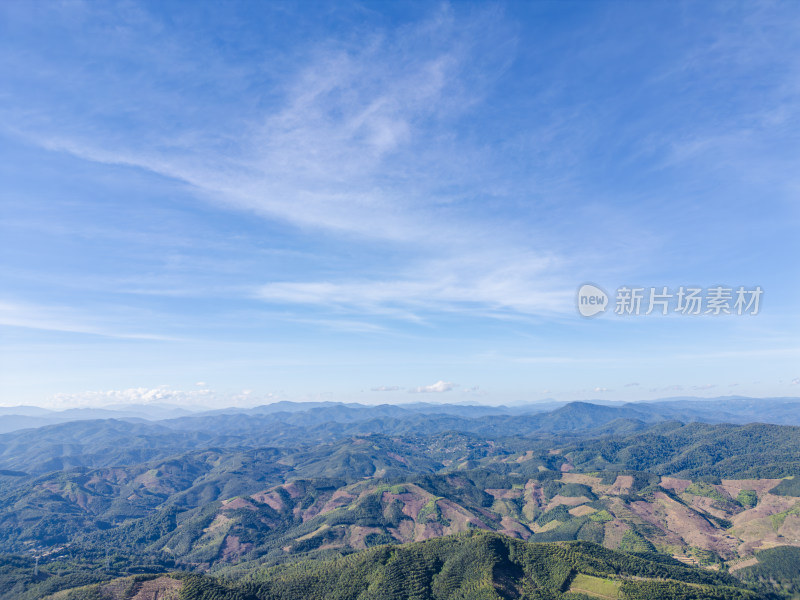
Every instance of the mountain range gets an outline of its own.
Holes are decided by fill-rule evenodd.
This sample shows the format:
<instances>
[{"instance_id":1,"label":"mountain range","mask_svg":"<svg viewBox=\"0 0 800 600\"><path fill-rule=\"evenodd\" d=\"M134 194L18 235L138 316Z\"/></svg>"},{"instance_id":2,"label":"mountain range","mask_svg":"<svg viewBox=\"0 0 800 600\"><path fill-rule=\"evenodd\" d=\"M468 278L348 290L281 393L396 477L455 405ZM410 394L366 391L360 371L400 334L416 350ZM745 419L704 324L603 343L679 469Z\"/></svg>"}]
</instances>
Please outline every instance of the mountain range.
<instances>
[{"instance_id":1,"label":"mountain range","mask_svg":"<svg viewBox=\"0 0 800 600\"><path fill-rule=\"evenodd\" d=\"M0 433L76 421L105 419L163 421L174 428L203 428L202 421L223 416L262 416L286 413L318 414L318 418L343 422L385 417L404 418L416 415L449 415L464 418L495 416L529 415L553 411L571 404L588 404L615 409L619 416L639 419L649 423L658 420L746 423L766 419L775 424L800 425L800 397L752 398L736 396L713 398L680 397L638 402L607 402L596 400L569 403L550 400L504 406L473 404L417 403L373 405L332 402L294 402L284 401L248 408L233 407L210 410L190 410L181 406L160 403L111 405L101 408L75 408L58 411L32 406L16 406L0 407Z\"/></svg>"},{"instance_id":2,"label":"mountain range","mask_svg":"<svg viewBox=\"0 0 800 600\"><path fill-rule=\"evenodd\" d=\"M78 420L0 434L0 599L103 598L244 598L255 600L285 598L476 598L784 598L800 591L800 426L791 425L798 398L705 400L680 399L620 405L575 402L540 411L503 407L420 404L408 406L319 403L308 406L290 403L147 420L137 417Z\"/></svg>"}]
</instances>

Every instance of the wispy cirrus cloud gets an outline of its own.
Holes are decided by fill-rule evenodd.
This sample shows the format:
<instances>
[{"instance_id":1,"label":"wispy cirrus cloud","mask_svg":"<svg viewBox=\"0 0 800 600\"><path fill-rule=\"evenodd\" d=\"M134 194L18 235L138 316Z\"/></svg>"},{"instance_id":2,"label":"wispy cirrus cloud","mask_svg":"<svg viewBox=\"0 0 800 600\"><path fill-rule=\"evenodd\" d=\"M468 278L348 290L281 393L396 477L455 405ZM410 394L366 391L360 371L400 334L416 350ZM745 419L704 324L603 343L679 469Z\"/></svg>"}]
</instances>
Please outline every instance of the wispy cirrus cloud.
<instances>
[{"instance_id":1,"label":"wispy cirrus cloud","mask_svg":"<svg viewBox=\"0 0 800 600\"><path fill-rule=\"evenodd\" d=\"M508 288L501 283L495 286L482 285L481 280L465 281L418 280L414 281L369 281L349 283L317 282L292 282L267 284L258 289L257 297L266 301L293 304L308 304L331 307L344 307L417 320L414 309L437 310L465 309L465 305L486 306L496 309L511 309L528 313L547 313L566 312L570 307L567 292L542 293L526 282L516 286L515 294L507 295Z\"/></svg>"},{"instance_id":2,"label":"wispy cirrus cloud","mask_svg":"<svg viewBox=\"0 0 800 600\"><path fill-rule=\"evenodd\" d=\"M0 326L13 327L45 331L65 333L74 333L120 339L152 341L175 341L181 338L158 333L153 333L145 331L136 331L129 328L123 329L113 320L107 317L97 317L69 307L57 307L7 302L0 302Z\"/></svg>"},{"instance_id":3,"label":"wispy cirrus cloud","mask_svg":"<svg viewBox=\"0 0 800 600\"><path fill-rule=\"evenodd\" d=\"M395 274L393 279L302 281L273 282L257 287L255 297L271 303L301 304L339 308L386 315L413 320L419 320L419 311L459 311L479 313L485 316L498 316L505 311L527 314L562 314L573 310L572 299L574 291L554 273L564 262L555 256L517 255L517 260L510 260L495 249L480 256L469 253L458 258L433 259Z\"/></svg>"},{"instance_id":4,"label":"wispy cirrus cloud","mask_svg":"<svg viewBox=\"0 0 800 600\"><path fill-rule=\"evenodd\" d=\"M68 153L90 161L145 169L184 182L209 202L292 224L310 235L356 236L366 243L398 244L399 269L390 277L376 275L362 264L355 266L364 276L267 282L257 288L255 297L272 303L330 305L418 320L418 310L543 313L563 312L572 281L564 282L564 267L568 259L544 237L533 244L534 232L500 215L474 217L471 199L480 194L495 195L492 152L455 133L454 123L478 110L486 92L514 58L516 40L501 11L488 7L470 13L443 6L422 20L397 29L378 31L358 40L325 38L295 62L289 75L278 76L268 102L233 119L228 113L187 120L172 113L181 105L191 112L199 110L197 98L164 98L164 90L142 78L132 98L118 98L112 88L98 84L99 75L81 67L79 75L87 87L101 86L106 104L96 113L75 115L58 123L36 111L8 112L6 122L17 134L48 149ZM188 52L157 36L148 47L164 45L163 63L171 70L185 65L200 81L205 77ZM232 87L246 87L256 74L235 67L224 75ZM115 127L114 106L130 114L133 130L123 137ZM146 52L139 66L155 67L157 53ZM209 68L216 72L229 68L218 56ZM339 329L365 329L371 326L341 323ZM148 23L149 15L136 10L135 18ZM159 24L151 23L143 29L151 36ZM128 44L136 44L138 32L132 29ZM157 288L157 294L171 293L170 289Z\"/></svg>"},{"instance_id":5,"label":"wispy cirrus cloud","mask_svg":"<svg viewBox=\"0 0 800 600\"><path fill-rule=\"evenodd\" d=\"M71 65L87 89L100 89L99 108L94 113L73 115L73 121L55 122L48 114L29 107L4 107L6 129L49 149L67 152L91 161L137 167L186 182L212 201L297 225L382 239L422 239L442 228L428 224L431 200L450 204L459 195L442 191L458 183L481 162L476 148L460 144L447 133L447 125L473 108L482 98L485 87L513 57L513 38L503 34L507 28L499 12L488 8L473 16L458 15L445 6L423 21L398 29L377 32L358 41L328 38L300 58L289 76L272 82L271 101L258 110L245 106L241 117L232 117L229 110L190 120L175 114L181 107L196 112L202 95L182 97L177 89L168 94L156 83L140 77L138 89L120 86L133 97L122 98L84 65ZM258 75L216 59L208 69L214 73L203 74L196 58L173 41L152 36L160 25L142 11L136 11L136 20L148 24L113 43L113 54L129 52L139 60L134 69L190 70L200 81L237 78L232 88L248 87ZM123 111L133 131L119 131L114 110ZM189 39L188 47L203 45L201 40ZM142 45L153 50L140 56ZM459 160L451 160L457 146Z\"/></svg>"}]
</instances>

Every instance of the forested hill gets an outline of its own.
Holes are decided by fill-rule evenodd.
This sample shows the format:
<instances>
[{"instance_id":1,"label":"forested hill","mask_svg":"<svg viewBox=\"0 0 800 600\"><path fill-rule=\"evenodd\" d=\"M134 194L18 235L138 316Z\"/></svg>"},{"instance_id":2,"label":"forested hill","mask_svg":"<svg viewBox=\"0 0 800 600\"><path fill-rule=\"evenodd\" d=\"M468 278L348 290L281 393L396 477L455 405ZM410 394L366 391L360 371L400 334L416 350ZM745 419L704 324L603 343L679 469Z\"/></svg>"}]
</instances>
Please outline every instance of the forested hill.
<instances>
[{"instance_id":1,"label":"forested hill","mask_svg":"<svg viewBox=\"0 0 800 600\"><path fill-rule=\"evenodd\" d=\"M729 575L692 568L664 558L639 556L611 551L587 542L531 544L490 533L473 532L396 547L380 547L347 556L321 561L310 561L255 571L237 581L206 576L185 576L158 579L157 585L183 600L506 600L514 599L549 600L625 599L630 600L768 600L778 597L762 589L755 591ZM60 600L122 600L124 590L140 590L145 586L130 580L81 588L58 596Z\"/></svg>"},{"instance_id":2,"label":"forested hill","mask_svg":"<svg viewBox=\"0 0 800 600\"><path fill-rule=\"evenodd\" d=\"M782 426L757 423L745 425L726 425L662 423L631 435L614 435L585 439L566 444L564 451L574 466L586 470L626 469L693 478L710 475L733 478L785 477L800 473L800 427Z\"/></svg>"}]
</instances>

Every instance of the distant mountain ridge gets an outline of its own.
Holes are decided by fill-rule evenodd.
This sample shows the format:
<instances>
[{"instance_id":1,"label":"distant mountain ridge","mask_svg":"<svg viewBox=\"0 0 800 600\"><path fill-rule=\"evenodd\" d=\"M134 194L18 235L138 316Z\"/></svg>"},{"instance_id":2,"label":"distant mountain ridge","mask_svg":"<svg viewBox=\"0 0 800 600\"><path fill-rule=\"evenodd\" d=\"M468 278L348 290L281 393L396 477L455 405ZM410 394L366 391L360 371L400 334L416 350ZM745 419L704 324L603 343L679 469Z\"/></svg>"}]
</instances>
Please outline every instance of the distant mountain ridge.
<instances>
[{"instance_id":1,"label":"distant mountain ridge","mask_svg":"<svg viewBox=\"0 0 800 600\"><path fill-rule=\"evenodd\" d=\"M443 415L467 419L490 417L528 416L564 410L576 419L600 418L602 422L615 419L606 417L637 419L647 423L663 420L678 420L683 422L734 423L764 422L800 426L800 397L753 398L738 396L714 398L679 397L637 402L610 402L597 400L569 402L548 401L537 403L493 406L477 404L422 403L369 405L339 402L298 402L284 401L248 408L230 407L204 411L191 411L179 406L166 404L118 405L101 408L79 408L55 411L32 406L0 407L0 434L63 423L104 419L143 420L153 422L164 422L175 429L200 430L222 418L234 422L236 417L265 417L271 415L283 415L278 419L287 423L302 421L315 424L326 422L348 423L383 418L405 419L420 415ZM580 417L576 406L585 409ZM576 426L565 426L565 430L576 429ZM292 414L306 416L290 418Z\"/></svg>"},{"instance_id":2,"label":"distant mountain ridge","mask_svg":"<svg viewBox=\"0 0 800 600\"><path fill-rule=\"evenodd\" d=\"M800 399L790 398L761 399L726 398L715 400L687 401L683 399L648 403L630 403L618 406L578 402L568 403L549 411L510 413L508 407L419 404L408 407L388 404L375 406L337 403L315 403L309 407L300 403L281 403L243 410L230 409L148 421L139 417L83 419L0 433L0 469L37 473L81 467L124 465L192 450L211 447L232 448L282 447L333 442L353 436L371 435L434 435L450 431L493 437L536 436L586 437L614 434L631 434L657 423L680 422L743 424L753 422L800 425ZM18 417L0 415L0 425ZM95 414L79 412L80 416Z\"/></svg>"},{"instance_id":3,"label":"distant mountain ridge","mask_svg":"<svg viewBox=\"0 0 800 600\"><path fill-rule=\"evenodd\" d=\"M35 428L62 423L102 419L139 419L154 421L191 415L194 412L178 406L161 404L149 404L141 405L129 404L127 405L114 405L102 408L74 408L58 411L32 406L0 407L0 434L15 431L22 429Z\"/></svg>"}]
</instances>

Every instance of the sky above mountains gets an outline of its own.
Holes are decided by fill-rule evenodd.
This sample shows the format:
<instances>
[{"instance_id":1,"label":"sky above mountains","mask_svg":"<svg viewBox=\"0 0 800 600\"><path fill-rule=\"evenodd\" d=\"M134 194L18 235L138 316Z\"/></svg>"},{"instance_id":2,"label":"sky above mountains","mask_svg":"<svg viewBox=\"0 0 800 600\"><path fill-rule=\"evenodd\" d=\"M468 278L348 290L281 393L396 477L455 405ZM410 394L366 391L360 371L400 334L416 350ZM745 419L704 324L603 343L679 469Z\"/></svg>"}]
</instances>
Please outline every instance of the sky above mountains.
<instances>
[{"instance_id":1,"label":"sky above mountains","mask_svg":"<svg viewBox=\"0 0 800 600\"><path fill-rule=\"evenodd\" d=\"M254 405L274 400L514 402L544 398L633 400L676 395L791 396L800 392L799 294L800 5L776 2L280 3L66 2L0 4L0 333L0 405L33 404L58 407L145 402ZM615 292L622 288L762 288L758 315L614 314ZM588 281L608 292L610 308L592 319L578 315L575 291Z\"/></svg>"}]
</instances>

